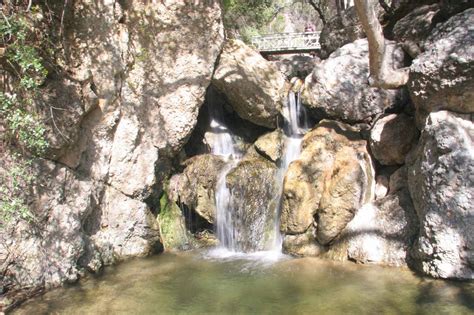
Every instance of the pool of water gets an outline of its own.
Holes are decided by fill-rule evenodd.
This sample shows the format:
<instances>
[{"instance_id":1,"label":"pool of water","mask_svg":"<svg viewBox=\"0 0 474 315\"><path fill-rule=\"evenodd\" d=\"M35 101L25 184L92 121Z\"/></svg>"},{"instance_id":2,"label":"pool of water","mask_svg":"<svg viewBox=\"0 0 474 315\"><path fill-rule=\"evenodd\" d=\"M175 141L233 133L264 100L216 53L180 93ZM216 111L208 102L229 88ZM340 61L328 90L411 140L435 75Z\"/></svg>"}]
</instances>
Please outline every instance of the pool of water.
<instances>
[{"instance_id":1,"label":"pool of water","mask_svg":"<svg viewBox=\"0 0 474 315\"><path fill-rule=\"evenodd\" d=\"M226 254L218 251L206 252L167 253L149 258L132 260L107 269L101 277L87 279L72 287L53 290L21 306L13 314L303 314L474 314L474 282L462 283L419 278L406 269L369 266L327 261L313 258L293 259L279 255L267 254L247 256Z\"/></svg>"}]
</instances>

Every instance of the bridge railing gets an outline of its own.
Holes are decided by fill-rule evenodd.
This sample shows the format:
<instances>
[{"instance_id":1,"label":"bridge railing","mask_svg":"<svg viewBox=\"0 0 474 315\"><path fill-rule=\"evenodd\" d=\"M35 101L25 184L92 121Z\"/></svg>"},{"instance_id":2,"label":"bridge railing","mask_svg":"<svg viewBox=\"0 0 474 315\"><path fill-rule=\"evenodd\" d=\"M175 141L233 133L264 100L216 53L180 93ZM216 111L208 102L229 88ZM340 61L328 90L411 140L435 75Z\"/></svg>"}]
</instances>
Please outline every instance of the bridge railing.
<instances>
[{"instance_id":1,"label":"bridge railing","mask_svg":"<svg viewBox=\"0 0 474 315\"><path fill-rule=\"evenodd\" d=\"M315 50L320 49L319 39L320 37L320 32L305 32L303 33L284 33L256 36L251 39L252 45L261 52L295 51L310 50Z\"/></svg>"}]
</instances>

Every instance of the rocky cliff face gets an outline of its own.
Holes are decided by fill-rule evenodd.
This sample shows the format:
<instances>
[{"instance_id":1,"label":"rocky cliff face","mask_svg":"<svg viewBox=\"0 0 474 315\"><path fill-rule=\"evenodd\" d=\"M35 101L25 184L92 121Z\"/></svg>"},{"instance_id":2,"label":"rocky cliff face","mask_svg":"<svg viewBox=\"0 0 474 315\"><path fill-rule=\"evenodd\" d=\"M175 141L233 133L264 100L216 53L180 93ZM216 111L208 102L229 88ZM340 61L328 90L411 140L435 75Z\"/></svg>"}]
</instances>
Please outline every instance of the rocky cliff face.
<instances>
[{"instance_id":1,"label":"rocky cliff face","mask_svg":"<svg viewBox=\"0 0 474 315\"><path fill-rule=\"evenodd\" d=\"M51 131L48 135L52 148L49 154L50 161L40 161L37 168L39 180L32 195L32 211L37 217L35 227L25 224L15 226L15 221L1 233L0 257L3 258L4 286L34 287L43 286L47 287L74 280L85 270L97 271L103 266L128 257L145 255L161 250L159 230L153 213L158 207L157 200L172 159L183 147L193 129L223 43L223 29L218 2L193 4L182 1L166 1L147 3L140 1L98 1L80 0L67 7L64 34L66 62L63 73L45 83L44 100L67 112L72 119L64 120L57 116L59 133Z\"/></svg>"}]
</instances>

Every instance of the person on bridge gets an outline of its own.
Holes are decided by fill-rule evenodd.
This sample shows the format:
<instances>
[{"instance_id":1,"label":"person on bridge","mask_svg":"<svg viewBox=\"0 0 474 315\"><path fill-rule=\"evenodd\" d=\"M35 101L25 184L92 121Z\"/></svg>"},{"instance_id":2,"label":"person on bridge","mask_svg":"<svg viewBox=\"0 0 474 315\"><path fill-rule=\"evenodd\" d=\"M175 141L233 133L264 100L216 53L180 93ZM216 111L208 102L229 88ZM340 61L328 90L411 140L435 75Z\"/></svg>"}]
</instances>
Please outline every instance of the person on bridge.
<instances>
[{"instance_id":1,"label":"person on bridge","mask_svg":"<svg viewBox=\"0 0 474 315\"><path fill-rule=\"evenodd\" d=\"M315 30L314 25L308 22L305 27L304 32L314 32Z\"/></svg>"}]
</instances>

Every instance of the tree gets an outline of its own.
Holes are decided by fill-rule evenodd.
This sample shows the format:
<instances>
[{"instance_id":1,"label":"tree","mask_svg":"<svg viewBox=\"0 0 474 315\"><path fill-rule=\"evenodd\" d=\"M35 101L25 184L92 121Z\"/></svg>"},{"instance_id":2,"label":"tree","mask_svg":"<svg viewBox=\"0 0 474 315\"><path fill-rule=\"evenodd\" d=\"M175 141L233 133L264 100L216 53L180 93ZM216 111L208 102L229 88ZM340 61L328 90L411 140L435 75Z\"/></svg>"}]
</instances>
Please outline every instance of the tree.
<instances>
[{"instance_id":1,"label":"tree","mask_svg":"<svg viewBox=\"0 0 474 315\"><path fill-rule=\"evenodd\" d=\"M358 15L368 39L369 47L369 63L370 73L369 82L371 86L389 89L397 88L406 84L408 80L409 76L408 68L394 70L389 63L391 57L386 50L386 45L382 27L377 17L375 10L375 0L355 0L355 4Z\"/></svg>"}]
</instances>

